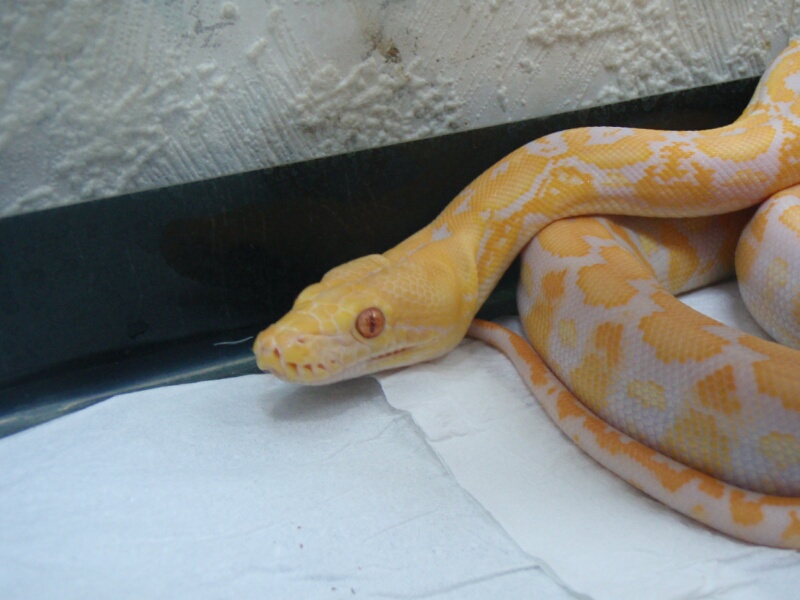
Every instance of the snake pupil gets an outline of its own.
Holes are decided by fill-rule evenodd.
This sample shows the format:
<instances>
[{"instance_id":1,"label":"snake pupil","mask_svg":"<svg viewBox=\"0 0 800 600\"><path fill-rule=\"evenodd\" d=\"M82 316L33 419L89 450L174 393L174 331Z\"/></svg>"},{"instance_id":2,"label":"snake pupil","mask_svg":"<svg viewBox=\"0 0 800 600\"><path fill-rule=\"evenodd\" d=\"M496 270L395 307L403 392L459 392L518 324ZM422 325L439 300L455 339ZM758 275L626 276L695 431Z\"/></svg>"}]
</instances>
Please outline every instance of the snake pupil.
<instances>
[{"instance_id":1,"label":"snake pupil","mask_svg":"<svg viewBox=\"0 0 800 600\"><path fill-rule=\"evenodd\" d=\"M381 310L372 306L362 311L357 318L356 323L356 328L361 335L366 338L371 338L375 337L381 333L385 325L385 317Z\"/></svg>"}]
</instances>

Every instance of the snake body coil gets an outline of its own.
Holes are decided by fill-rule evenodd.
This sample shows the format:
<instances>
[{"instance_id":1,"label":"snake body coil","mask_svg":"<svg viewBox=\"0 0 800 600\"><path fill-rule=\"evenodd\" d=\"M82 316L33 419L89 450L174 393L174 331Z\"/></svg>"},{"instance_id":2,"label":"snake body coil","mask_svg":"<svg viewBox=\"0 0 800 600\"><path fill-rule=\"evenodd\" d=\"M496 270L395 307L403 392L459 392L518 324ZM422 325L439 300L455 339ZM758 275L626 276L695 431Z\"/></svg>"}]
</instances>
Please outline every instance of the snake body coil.
<instances>
[{"instance_id":1,"label":"snake body coil","mask_svg":"<svg viewBox=\"0 0 800 600\"><path fill-rule=\"evenodd\" d=\"M659 131L604 127L567 130L540 138L511 153L472 182L432 223L383 255L369 256L341 265L301 293L290 313L259 335L254 348L259 366L291 382L326 383L435 358L451 350L468 332L504 350L557 425L599 463L668 506L732 536L767 545L800 549L800 351L794 349L800 340L800 60L800 42L794 41L767 70L744 114L730 126L704 131ZM770 334L787 346L755 338L724 326L684 306L672 295L723 277L731 267L734 248L745 301ZM526 246L518 300L521 318L531 344L494 325L472 319L514 257ZM761 206L746 228L752 207ZM580 215L627 215L612 218Z\"/></svg>"}]
</instances>

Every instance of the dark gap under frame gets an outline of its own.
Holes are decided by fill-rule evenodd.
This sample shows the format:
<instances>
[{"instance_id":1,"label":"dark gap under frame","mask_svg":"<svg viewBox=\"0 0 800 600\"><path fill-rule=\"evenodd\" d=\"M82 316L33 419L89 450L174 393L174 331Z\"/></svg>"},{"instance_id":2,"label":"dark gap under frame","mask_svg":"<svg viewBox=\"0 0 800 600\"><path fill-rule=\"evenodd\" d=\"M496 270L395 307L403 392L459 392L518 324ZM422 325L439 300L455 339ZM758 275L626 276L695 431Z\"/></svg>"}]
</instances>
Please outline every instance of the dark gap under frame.
<instances>
[{"instance_id":1,"label":"dark gap under frame","mask_svg":"<svg viewBox=\"0 0 800 600\"><path fill-rule=\"evenodd\" d=\"M496 161L523 144L554 131L583 126L602 125L674 129L705 129L730 123L740 114L755 88L757 77L615 104L141 192L0 219L0 436L8 435L122 393L154 387L258 372L250 349L253 335L288 311L296 294L336 265L365 254L383 252L432 220L463 187ZM480 313L485 318L515 312L516 265L511 268Z\"/></svg>"}]
</instances>

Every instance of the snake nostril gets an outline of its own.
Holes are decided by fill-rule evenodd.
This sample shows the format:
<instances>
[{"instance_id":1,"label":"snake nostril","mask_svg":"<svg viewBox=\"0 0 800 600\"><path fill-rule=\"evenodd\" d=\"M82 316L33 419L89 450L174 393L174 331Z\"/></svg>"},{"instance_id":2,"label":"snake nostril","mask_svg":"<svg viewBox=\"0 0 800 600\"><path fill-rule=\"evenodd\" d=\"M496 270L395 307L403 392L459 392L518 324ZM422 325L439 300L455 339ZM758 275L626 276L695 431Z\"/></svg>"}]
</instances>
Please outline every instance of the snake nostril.
<instances>
[{"instance_id":1,"label":"snake nostril","mask_svg":"<svg viewBox=\"0 0 800 600\"><path fill-rule=\"evenodd\" d=\"M281 354L279 349L278 348L274 348L272 353L273 355L276 359L280 359L281 358Z\"/></svg>"}]
</instances>

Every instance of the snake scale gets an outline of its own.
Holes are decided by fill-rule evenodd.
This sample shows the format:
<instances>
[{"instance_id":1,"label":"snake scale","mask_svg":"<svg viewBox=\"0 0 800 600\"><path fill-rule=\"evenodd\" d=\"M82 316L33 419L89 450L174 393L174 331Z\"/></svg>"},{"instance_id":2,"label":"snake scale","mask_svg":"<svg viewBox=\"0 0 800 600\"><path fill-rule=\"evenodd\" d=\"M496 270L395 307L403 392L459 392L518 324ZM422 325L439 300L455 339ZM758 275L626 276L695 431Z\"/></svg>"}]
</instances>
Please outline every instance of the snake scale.
<instances>
[{"instance_id":1,"label":"snake scale","mask_svg":"<svg viewBox=\"0 0 800 600\"><path fill-rule=\"evenodd\" d=\"M565 434L602 465L664 504L719 531L752 543L800 549L800 350L800 141L800 41L792 41L765 73L743 115L729 126L703 131L661 131L606 127L565 130L537 139L509 154L468 185L433 222L382 255L365 256L338 267L301 292L289 314L259 334L254 346L259 367L293 383L327 383L436 358L454 348L467 333L500 348L512 361L532 392ZM743 298L754 315L780 344L747 335L691 310L673 296L730 274L734 255ZM529 342L500 327L473 318L510 263L522 251L524 256L518 295L519 313Z\"/></svg>"}]
</instances>

